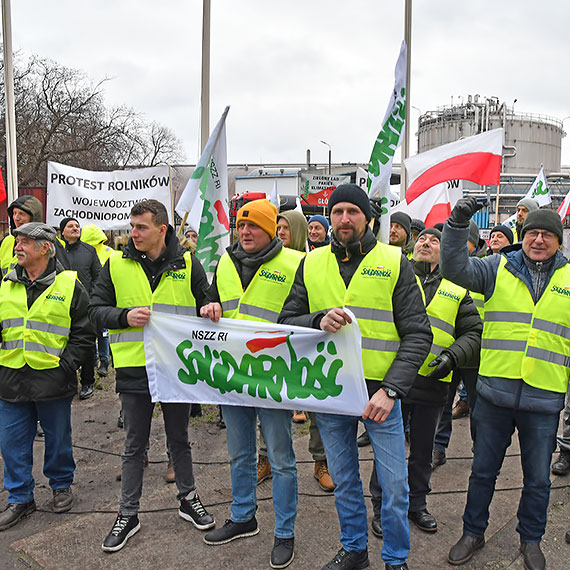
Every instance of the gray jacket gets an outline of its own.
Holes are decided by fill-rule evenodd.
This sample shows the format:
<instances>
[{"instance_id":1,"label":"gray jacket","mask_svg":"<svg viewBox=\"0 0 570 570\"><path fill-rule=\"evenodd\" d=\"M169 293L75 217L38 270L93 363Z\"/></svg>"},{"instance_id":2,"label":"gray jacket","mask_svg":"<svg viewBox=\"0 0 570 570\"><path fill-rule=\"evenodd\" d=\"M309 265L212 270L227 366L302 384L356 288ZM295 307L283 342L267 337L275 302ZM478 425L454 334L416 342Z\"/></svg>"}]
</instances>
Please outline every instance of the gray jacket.
<instances>
[{"instance_id":1,"label":"gray jacket","mask_svg":"<svg viewBox=\"0 0 570 570\"><path fill-rule=\"evenodd\" d=\"M440 270L444 277L468 290L484 294L486 301L490 298L494 291L501 256L506 257L507 261L505 268L526 285L536 304L538 300L532 286L530 274L523 260L522 248L509 248L509 252L493 255L485 258L469 257L466 243L469 231L468 227L453 227L447 220L442 232ZM564 394L533 387L518 379L509 379L501 377L490 377L479 375L477 385L478 395L498 406L542 413L558 414L564 407ZM554 272L569 261L558 250L548 277L549 281Z\"/></svg>"}]
</instances>

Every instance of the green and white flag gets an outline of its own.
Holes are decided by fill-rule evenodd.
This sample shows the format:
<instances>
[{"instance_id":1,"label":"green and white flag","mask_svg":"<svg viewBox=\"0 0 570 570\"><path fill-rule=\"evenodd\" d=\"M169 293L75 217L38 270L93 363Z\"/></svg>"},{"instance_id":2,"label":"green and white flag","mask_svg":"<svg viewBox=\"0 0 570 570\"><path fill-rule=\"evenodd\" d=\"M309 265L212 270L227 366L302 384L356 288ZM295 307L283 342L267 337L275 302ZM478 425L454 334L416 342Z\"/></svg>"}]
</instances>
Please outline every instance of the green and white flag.
<instances>
[{"instance_id":1,"label":"green and white flag","mask_svg":"<svg viewBox=\"0 0 570 570\"><path fill-rule=\"evenodd\" d=\"M405 41L403 41L395 70L395 82L393 92L383 121L382 127L374 144L369 163L367 183L369 198L379 198L382 209L382 213L380 217L380 227L377 238L387 244L389 240L390 218L390 181L393 158L396 150L400 147L403 137L406 119L406 70L407 48Z\"/></svg>"},{"instance_id":2,"label":"green and white flag","mask_svg":"<svg viewBox=\"0 0 570 570\"><path fill-rule=\"evenodd\" d=\"M228 193L227 168L227 155L225 121L229 110L228 106L212 132L193 173L184 190L176 206L176 211L182 218L188 212L187 224L198 230L198 239L195 255L200 260L209 280L211 280L218 262L229 242Z\"/></svg>"},{"instance_id":3,"label":"green and white flag","mask_svg":"<svg viewBox=\"0 0 570 570\"><path fill-rule=\"evenodd\" d=\"M535 199L541 207L551 204L551 197L550 192L544 171L544 166L541 164L541 168L534 182L525 197Z\"/></svg>"},{"instance_id":4,"label":"green and white flag","mask_svg":"<svg viewBox=\"0 0 570 570\"><path fill-rule=\"evenodd\" d=\"M538 203L539 207L548 206L551 202L551 195L545 175L543 164L536 178L524 197L533 199ZM502 223L513 230L516 228L516 213Z\"/></svg>"}]
</instances>

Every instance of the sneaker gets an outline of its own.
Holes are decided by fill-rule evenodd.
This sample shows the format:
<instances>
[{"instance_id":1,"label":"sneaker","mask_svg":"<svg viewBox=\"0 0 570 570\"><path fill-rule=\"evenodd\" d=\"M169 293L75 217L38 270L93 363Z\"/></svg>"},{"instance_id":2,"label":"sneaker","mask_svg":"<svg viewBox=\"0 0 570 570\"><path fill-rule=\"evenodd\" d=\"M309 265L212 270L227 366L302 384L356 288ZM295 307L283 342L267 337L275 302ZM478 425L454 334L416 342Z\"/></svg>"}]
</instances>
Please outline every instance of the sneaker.
<instances>
[{"instance_id":1,"label":"sneaker","mask_svg":"<svg viewBox=\"0 0 570 570\"><path fill-rule=\"evenodd\" d=\"M295 423L305 423L307 418L305 412L303 411L295 411L293 416L293 420L291 420Z\"/></svg>"},{"instance_id":2,"label":"sneaker","mask_svg":"<svg viewBox=\"0 0 570 570\"><path fill-rule=\"evenodd\" d=\"M171 461L169 460L168 462L167 469L164 476L167 483L174 483L175 481L175 475L173 466Z\"/></svg>"},{"instance_id":3,"label":"sneaker","mask_svg":"<svg viewBox=\"0 0 570 570\"><path fill-rule=\"evenodd\" d=\"M194 490L192 498L185 498L180 501L179 516L187 521L192 522L195 527L200 530L206 530L215 526L214 518L208 513L201 502L198 493Z\"/></svg>"},{"instance_id":4,"label":"sneaker","mask_svg":"<svg viewBox=\"0 0 570 570\"><path fill-rule=\"evenodd\" d=\"M406 562L403 562L405 563L393 565L386 563L385 566L385 570L409 570L409 568Z\"/></svg>"},{"instance_id":5,"label":"sneaker","mask_svg":"<svg viewBox=\"0 0 570 570\"><path fill-rule=\"evenodd\" d=\"M552 466L552 473L555 475L563 476L568 474L570 471L570 452L565 450L561 450L557 459Z\"/></svg>"},{"instance_id":6,"label":"sneaker","mask_svg":"<svg viewBox=\"0 0 570 570\"><path fill-rule=\"evenodd\" d=\"M341 548L333 559L320 570L360 570L369 566L369 562L367 549L363 551L355 552L349 552L341 547Z\"/></svg>"},{"instance_id":7,"label":"sneaker","mask_svg":"<svg viewBox=\"0 0 570 570\"><path fill-rule=\"evenodd\" d=\"M211 545L219 545L228 543L236 539L248 537L256 535L259 533L259 528L255 516L248 521L239 523L227 519L223 527L216 529L206 534L203 539L206 544Z\"/></svg>"},{"instance_id":8,"label":"sneaker","mask_svg":"<svg viewBox=\"0 0 570 570\"><path fill-rule=\"evenodd\" d=\"M73 497L72 493L71 488L66 488L62 489L57 489L53 491L53 512L57 513L61 513L66 512L70 510L73 504Z\"/></svg>"},{"instance_id":9,"label":"sneaker","mask_svg":"<svg viewBox=\"0 0 570 570\"><path fill-rule=\"evenodd\" d=\"M370 445L370 439L368 434L365 430L357 439L357 443L358 447L364 447Z\"/></svg>"},{"instance_id":10,"label":"sneaker","mask_svg":"<svg viewBox=\"0 0 570 570\"><path fill-rule=\"evenodd\" d=\"M452 419L458 419L466 416L470 414L470 409L469 405L466 401L462 400L458 400L453 408L452 413Z\"/></svg>"},{"instance_id":11,"label":"sneaker","mask_svg":"<svg viewBox=\"0 0 570 570\"><path fill-rule=\"evenodd\" d=\"M433 451L432 458L432 470L434 470L439 466L445 464L447 460L445 452L438 450L434 449Z\"/></svg>"},{"instance_id":12,"label":"sneaker","mask_svg":"<svg viewBox=\"0 0 570 570\"><path fill-rule=\"evenodd\" d=\"M261 484L265 480L272 478L271 466L267 456L259 455L258 459L257 470L257 485Z\"/></svg>"},{"instance_id":13,"label":"sneaker","mask_svg":"<svg viewBox=\"0 0 570 570\"><path fill-rule=\"evenodd\" d=\"M82 386L79 396L80 401L81 400L85 400L91 398L94 394L94 386L93 384L90 384Z\"/></svg>"},{"instance_id":14,"label":"sneaker","mask_svg":"<svg viewBox=\"0 0 570 570\"><path fill-rule=\"evenodd\" d=\"M314 468L314 477L319 483L321 489L326 492L334 492L335 486L330 475L326 460L320 461L315 461Z\"/></svg>"},{"instance_id":15,"label":"sneaker","mask_svg":"<svg viewBox=\"0 0 570 570\"><path fill-rule=\"evenodd\" d=\"M270 560L270 566L275 569L279 569L287 567L294 559L294 538L281 538L275 537Z\"/></svg>"},{"instance_id":16,"label":"sneaker","mask_svg":"<svg viewBox=\"0 0 570 570\"><path fill-rule=\"evenodd\" d=\"M117 427L121 429L125 428L124 427L124 421L123 412L121 408L117 421Z\"/></svg>"},{"instance_id":17,"label":"sneaker","mask_svg":"<svg viewBox=\"0 0 570 570\"><path fill-rule=\"evenodd\" d=\"M108 361L103 360L101 361L100 362L99 366L97 369L97 374L101 377L105 377L108 375L108 371L109 363Z\"/></svg>"},{"instance_id":18,"label":"sneaker","mask_svg":"<svg viewBox=\"0 0 570 570\"><path fill-rule=\"evenodd\" d=\"M102 548L105 552L114 552L122 549L133 535L140 530L140 523L137 515L122 515L119 513L112 529L105 539Z\"/></svg>"},{"instance_id":19,"label":"sneaker","mask_svg":"<svg viewBox=\"0 0 570 570\"><path fill-rule=\"evenodd\" d=\"M45 434L43 429L41 426L40 422L38 420L37 424L37 428L36 435L41 438L45 437Z\"/></svg>"},{"instance_id":20,"label":"sneaker","mask_svg":"<svg viewBox=\"0 0 570 570\"><path fill-rule=\"evenodd\" d=\"M4 511L0 515L0 531L5 530L15 525L23 518L36 510L36 505L34 500L27 503L19 504L9 503Z\"/></svg>"}]
</instances>

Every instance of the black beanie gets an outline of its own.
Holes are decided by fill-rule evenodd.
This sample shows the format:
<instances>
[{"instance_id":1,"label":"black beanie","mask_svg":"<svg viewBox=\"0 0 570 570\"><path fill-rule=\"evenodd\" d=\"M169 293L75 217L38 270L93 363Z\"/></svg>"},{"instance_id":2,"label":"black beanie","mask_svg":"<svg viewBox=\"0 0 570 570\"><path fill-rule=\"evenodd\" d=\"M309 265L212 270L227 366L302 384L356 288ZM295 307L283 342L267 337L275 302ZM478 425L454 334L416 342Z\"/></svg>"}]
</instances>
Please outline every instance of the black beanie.
<instances>
[{"instance_id":1,"label":"black beanie","mask_svg":"<svg viewBox=\"0 0 570 570\"><path fill-rule=\"evenodd\" d=\"M410 226L412 231L417 231L418 233L426 229L425 225L423 221L419 219L413 219L411 220L411 224Z\"/></svg>"},{"instance_id":2,"label":"black beanie","mask_svg":"<svg viewBox=\"0 0 570 570\"><path fill-rule=\"evenodd\" d=\"M418 234L418 240L422 235L429 234L433 235L436 237L441 241L441 233L438 229L434 228L427 228L423 230Z\"/></svg>"},{"instance_id":3,"label":"black beanie","mask_svg":"<svg viewBox=\"0 0 570 570\"><path fill-rule=\"evenodd\" d=\"M504 225L498 225L491 229L489 236L490 235L491 237L494 232L501 232L508 240L510 244L513 244L514 238L514 236L512 230L508 227Z\"/></svg>"},{"instance_id":4,"label":"black beanie","mask_svg":"<svg viewBox=\"0 0 570 570\"><path fill-rule=\"evenodd\" d=\"M75 221L79 223L77 219L72 217L66 217L62 219L60 223L60 231L62 234L67 224L71 221Z\"/></svg>"},{"instance_id":5,"label":"black beanie","mask_svg":"<svg viewBox=\"0 0 570 570\"><path fill-rule=\"evenodd\" d=\"M526 232L531 229L537 229L546 230L556 234L558 238L559 243L562 244L563 238L563 226L559 215L555 211L548 209L540 209L535 211L530 212L523 224L521 232L521 241L522 241Z\"/></svg>"},{"instance_id":6,"label":"black beanie","mask_svg":"<svg viewBox=\"0 0 570 570\"><path fill-rule=\"evenodd\" d=\"M362 188L355 184L342 184L335 188L328 201L328 213L330 217L333 206L338 203L343 202L348 202L354 204L359 207L366 217L368 223L371 219L371 213L368 195L366 193Z\"/></svg>"},{"instance_id":7,"label":"black beanie","mask_svg":"<svg viewBox=\"0 0 570 570\"><path fill-rule=\"evenodd\" d=\"M403 212L395 212L391 214L390 221L392 223L396 223L403 227L406 232L408 239L409 239L411 232L411 217L407 214Z\"/></svg>"}]
</instances>

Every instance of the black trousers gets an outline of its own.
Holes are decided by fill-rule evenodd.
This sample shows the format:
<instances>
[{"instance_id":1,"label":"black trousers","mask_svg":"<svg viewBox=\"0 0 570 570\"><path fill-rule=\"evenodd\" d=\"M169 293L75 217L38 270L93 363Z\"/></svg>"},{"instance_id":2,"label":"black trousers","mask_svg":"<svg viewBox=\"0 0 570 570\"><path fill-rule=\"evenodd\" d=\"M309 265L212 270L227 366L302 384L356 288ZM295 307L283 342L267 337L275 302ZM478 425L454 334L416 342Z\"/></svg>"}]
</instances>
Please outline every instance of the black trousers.
<instances>
[{"instance_id":1,"label":"black trousers","mask_svg":"<svg viewBox=\"0 0 570 570\"><path fill-rule=\"evenodd\" d=\"M406 404L402 403L402 413L404 424L409 423L410 451L408 458L408 479L410 491L410 499L409 510L413 512L426 508L426 498L431 489L430 481L432 469L432 453L435 434L443 409L443 405ZM382 491L378 483L375 467L374 466L371 476L369 487L371 493L374 516L380 516L382 500Z\"/></svg>"}]
</instances>

